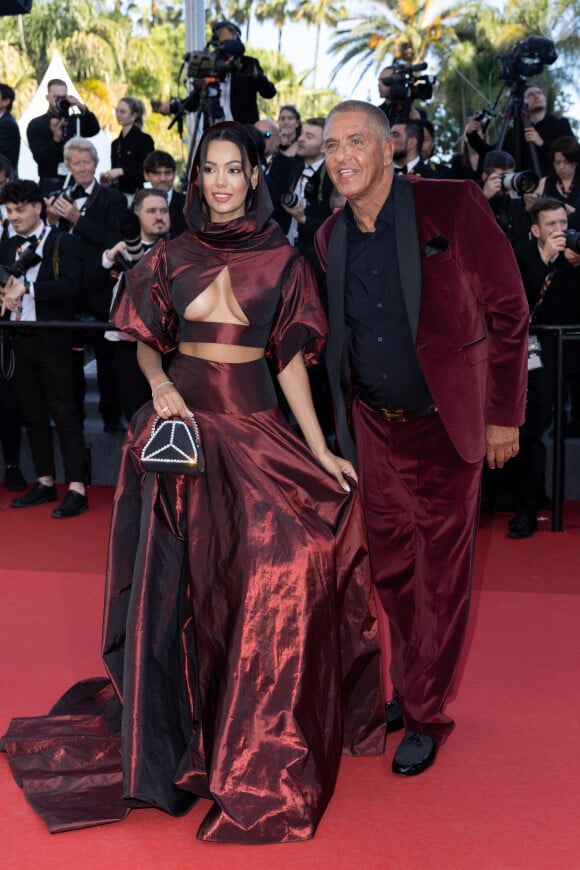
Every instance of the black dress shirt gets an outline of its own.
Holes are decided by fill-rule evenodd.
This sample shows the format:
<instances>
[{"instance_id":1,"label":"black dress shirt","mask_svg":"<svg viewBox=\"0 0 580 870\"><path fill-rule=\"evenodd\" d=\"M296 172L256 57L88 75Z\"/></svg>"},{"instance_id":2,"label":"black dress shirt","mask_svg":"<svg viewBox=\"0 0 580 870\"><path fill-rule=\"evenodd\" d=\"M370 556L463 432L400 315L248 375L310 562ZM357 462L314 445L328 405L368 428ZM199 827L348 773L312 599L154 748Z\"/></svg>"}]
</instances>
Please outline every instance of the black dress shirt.
<instances>
[{"instance_id":1,"label":"black dress shirt","mask_svg":"<svg viewBox=\"0 0 580 870\"><path fill-rule=\"evenodd\" d=\"M363 233L358 229L349 205L345 207L348 237L345 307L345 318L350 331L350 351L356 390L360 398L372 407L401 408L408 411L424 407L433 401L418 363L414 348L400 279L395 232L395 215L392 195L389 195L377 218L374 233Z\"/></svg>"}]
</instances>

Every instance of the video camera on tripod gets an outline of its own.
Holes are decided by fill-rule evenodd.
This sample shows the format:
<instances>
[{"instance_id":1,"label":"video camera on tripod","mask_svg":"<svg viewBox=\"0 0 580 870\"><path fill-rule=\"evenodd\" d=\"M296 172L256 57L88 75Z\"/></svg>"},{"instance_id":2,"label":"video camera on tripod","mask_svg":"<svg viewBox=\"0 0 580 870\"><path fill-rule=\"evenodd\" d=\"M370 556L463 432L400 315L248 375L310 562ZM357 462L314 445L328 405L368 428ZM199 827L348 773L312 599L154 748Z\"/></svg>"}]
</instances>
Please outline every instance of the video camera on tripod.
<instances>
[{"instance_id":1,"label":"video camera on tripod","mask_svg":"<svg viewBox=\"0 0 580 870\"><path fill-rule=\"evenodd\" d=\"M427 69L427 63L423 62L415 65L398 65L393 67L393 74L388 77L381 78L381 82L385 87L389 87L389 105L387 115L390 124L394 124L404 120L408 119L412 104L415 99L427 101L433 97L433 88L436 78L422 73Z\"/></svg>"},{"instance_id":2,"label":"video camera on tripod","mask_svg":"<svg viewBox=\"0 0 580 870\"><path fill-rule=\"evenodd\" d=\"M526 80L529 76L540 75L545 66L553 64L558 57L553 41L541 36L531 36L517 44L511 51L498 57L500 65L499 76L510 89L510 98L503 112L502 124L496 148L502 151L509 127L513 127L513 152L518 170L522 168L523 146L527 144L533 169L539 177L542 173L535 144L525 139L522 128L531 128L533 125L527 104L522 100L528 84ZM501 96L501 90L496 103Z\"/></svg>"},{"instance_id":3,"label":"video camera on tripod","mask_svg":"<svg viewBox=\"0 0 580 870\"><path fill-rule=\"evenodd\" d=\"M510 87L518 86L525 91L525 78L538 75L543 72L545 65L552 65L558 57L553 40L540 36L531 36L520 42L509 52L498 57L500 64L499 76Z\"/></svg>"}]
</instances>

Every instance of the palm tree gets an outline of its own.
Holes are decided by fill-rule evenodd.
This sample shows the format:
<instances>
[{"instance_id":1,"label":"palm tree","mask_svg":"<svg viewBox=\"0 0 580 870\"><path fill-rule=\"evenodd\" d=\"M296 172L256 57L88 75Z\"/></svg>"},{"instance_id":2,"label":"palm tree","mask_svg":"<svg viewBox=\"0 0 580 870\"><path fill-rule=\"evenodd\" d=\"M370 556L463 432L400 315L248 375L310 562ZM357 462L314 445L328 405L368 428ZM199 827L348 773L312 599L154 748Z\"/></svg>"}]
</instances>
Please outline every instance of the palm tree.
<instances>
[{"instance_id":1,"label":"palm tree","mask_svg":"<svg viewBox=\"0 0 580 870\"><path fill-rule=\"evenodd\" d=\"M285 24L290 16L290 13L288 0L257 0L255 11L255 17L260 22L267 21L271 21L278 30L278 44L277 49L279 53L281 52L282 32Z\"/></svg>"},{"instance_id":2,"label":"palm tree","mask_svg":"<svg viewBox=\"0 0 580 870\"><path fill-rule=\"evenodd\" d=\"M430 49L440 50L455 37L454 25L466 8L466 4L455 3L441 8L440 0L376 0L377 13L370 16L352 18L340 29L330 48L332 54L340 55L340 62L334 70L334 74L346 64L356 61L360 72L357 83L372 66L380 67L386 65L387 55L402 63L411 64L422 62Z\"/></svg>"},{"instance_id":3,"label":"palm tree","mask_svg":"<svg viewBox=\"0 0 580 870\"><path fill-rule=\"evenodd\" d=\"M312 84L313 89L316 89L317 81L317 73L320 50L320 41L322 26L336 27L337 23L347 18L347 10L345 6L332 0L299 0L298 5L291 14L291 18L298 21L302 20L309 26L316 26L316 35Z\"/></svg>"}]
</instances>

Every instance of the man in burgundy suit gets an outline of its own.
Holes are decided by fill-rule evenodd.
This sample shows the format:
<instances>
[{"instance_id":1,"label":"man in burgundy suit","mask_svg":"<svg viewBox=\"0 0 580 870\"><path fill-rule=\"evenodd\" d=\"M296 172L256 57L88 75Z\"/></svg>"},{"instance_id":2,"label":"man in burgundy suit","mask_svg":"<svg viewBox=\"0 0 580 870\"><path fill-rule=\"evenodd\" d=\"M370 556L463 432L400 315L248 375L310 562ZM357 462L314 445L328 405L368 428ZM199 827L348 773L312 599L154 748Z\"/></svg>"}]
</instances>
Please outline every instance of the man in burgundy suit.
<instances>
[{"instance_id":1,"label":"man in burgundy suit","mask_svg":"<svg viewBox=\"0 0 580 870\"><path fill-rule=\"evenodd\" d=\"M327 120L324 137L328 173L339 193L348 199L345 209L328 219L317 235L318 253L327 272L330 328L327 359L340 451L358 464L375 585L389 621L391 645L390 673L395 697L387 705L388 732L404 727L406 733L394 756L393 772L409 776L420 773L433 763L438 745L444 742L455 723L443 710L456 672L467 623L481 469L484 455L491 468L500 467L518 452L518 426L523 422L527 374L527 305L511 247L496 223L481 192L473 183L393 177L393 142L384 113L369 104L351 100L334 107Z\"/></svg>"}]
</instances>

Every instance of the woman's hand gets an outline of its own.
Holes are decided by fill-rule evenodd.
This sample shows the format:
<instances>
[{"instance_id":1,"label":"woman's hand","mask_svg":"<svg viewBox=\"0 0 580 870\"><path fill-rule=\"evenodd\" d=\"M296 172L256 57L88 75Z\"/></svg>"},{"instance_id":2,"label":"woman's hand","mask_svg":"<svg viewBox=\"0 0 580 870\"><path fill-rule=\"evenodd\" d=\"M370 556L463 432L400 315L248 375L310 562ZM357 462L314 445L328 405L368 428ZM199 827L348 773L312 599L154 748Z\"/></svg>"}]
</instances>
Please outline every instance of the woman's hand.
<instances>
[{"instance_id":1,"label":"woman's hand","mask_svg":"<svg viewBox=\"0 0 580 870\"><path fill-rule=\"evenodd\" d=\"M343 490L350 493L351 489L345 475L358 483L358 476L351 462L344 458L334 454L327 449L321 453L315 456L317 460L324 469L337 480Z\"/></svg>"},{"instance_id":2,"label":"woman's hand","mask_svg":"<svg viewBox=\"0 0 580 870\"><path fill-rule=\"evenodd\" d=\"M175 416L185 419L189 419L192 415L181 395L171 382L161 382L156 389L152 384L153 395L152 399L154 408L156 412L161 418L166 419Z\"/></svg>"}]
</instances>

